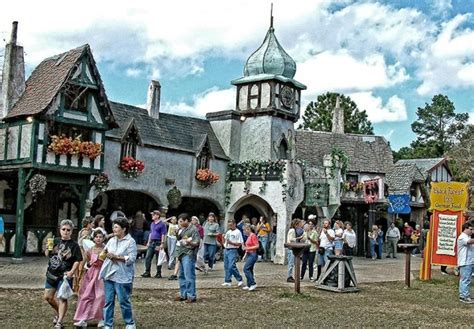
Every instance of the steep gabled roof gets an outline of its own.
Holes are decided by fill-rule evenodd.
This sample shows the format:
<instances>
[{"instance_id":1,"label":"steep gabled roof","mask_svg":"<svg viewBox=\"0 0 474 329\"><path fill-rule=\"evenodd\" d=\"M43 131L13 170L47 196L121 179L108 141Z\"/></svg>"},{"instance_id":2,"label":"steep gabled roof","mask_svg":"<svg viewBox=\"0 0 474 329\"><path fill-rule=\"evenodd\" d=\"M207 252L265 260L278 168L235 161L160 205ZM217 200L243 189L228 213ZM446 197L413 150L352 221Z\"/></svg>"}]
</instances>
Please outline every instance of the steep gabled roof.
<instances>
[{"instance_id":1,"label":"steep gabled roof","mask_svg":"<svg viewBox=\"0 0 474 329\"><path fill-rule=\"evenodd\" d=\"M445 164L447 159L443 158L426 158L424 159L406 159L397 161L397 165L409 164L413 164L415 165L422 171L426 178L429 172L441 165Z\"/></svg>"},{"instance_id":2,"label":"steep gabled roof","mask_svg":"<svg viewBox=\"0 0 474 329\"><path fill-rule=\"evenodd\" d=\"M409 193L411 186L413 182L424 183L425 179L424 173L414 164L406 163L408 164L400 164L398 163L394 165L393 170L387 173L387 182L389 186L389 190L391 194L404 194Z\"/></svg>"},{"instance_id":3,"label":"steep gabled roof","mask_svg":"<svg viewBox=\"0 0 474 329\"><path fill-rule=\"evenodd\" d=\"M198 134L194 136L193 137L193 147L195 151L196 156L199 156L206 145L209 146L209 151L212 157L213 155L212 149L210 146L209 138L206 132L203 134Z\"/></svg>"},{"instance_id":4,"label":"steep gabled roof","mask_svg":"<svg viewBox=\"0 0 474 329\"><path fill-rule=\"evenodd\" d=\"M221 146L211 127L210 123L206 120L196 118L180 116L161 112L158 119L151 118L145 109L129 105L114 102L110 102L111 108L117 121L119 128L110 130L106 133L107 137L116 138L120 140L123 135L128 123L133 118L144 145L166 148L191 153L195 155L199 146L196 142L196 136L207 135L212 154L216 157L225 160L229 160ZM201 143L203 138L198 138Z\"/></svg>"},{"instance_id":5,"label":"steep gabled roof","mask_svg":"<svg viewBox=\"0 0 474 329\"><path fill-rule=\"evenodd\" d=\"M70 78L83 55L88 54L93 68L93 73L98 81L99 87L99 95L101 99L101 105L107 110L107 121L115 127L114 118L109 106L103 85L89 46L88 44L73 49L61 54L50 57L42 61L34 70L26 82L25 91L4 119L9 119L17 117L35 115L47 110L63 87Z\"/></svg>"},{"instance_id":6,"label":"steep gabled roof","mask_svg":"<svg viewBox=\"0 0 474 329\"><path fill-rule=\"evenodd\" d=\"M383 173L389 173L393 165L393 161L392 152L388 143L383 137L370 135L344 134L337 134L326 132L320 132L301 130L296 130L296 137L297 158L304 160L310 165L319 167L323 165L323 156L331 153L332 148L338 148L343 150L349 156L348 172L354 172Z\"/></svg>"},{"instance_id":7,"label":"steep gabled roof","mask_svg":"<svg viewBox=\"0 0 474 329\"><path fill-rule=\"evenodd\" d=\"M138 143L142 146L143 146L143 142L141 137L140 132L133 117L130 118L130 119L125 122L124 123L124 128L125 128L122 136L121 139L122 142L126 141L129 136L129 135L134 128L137 132Z\"/></svg>"}]
</instances>

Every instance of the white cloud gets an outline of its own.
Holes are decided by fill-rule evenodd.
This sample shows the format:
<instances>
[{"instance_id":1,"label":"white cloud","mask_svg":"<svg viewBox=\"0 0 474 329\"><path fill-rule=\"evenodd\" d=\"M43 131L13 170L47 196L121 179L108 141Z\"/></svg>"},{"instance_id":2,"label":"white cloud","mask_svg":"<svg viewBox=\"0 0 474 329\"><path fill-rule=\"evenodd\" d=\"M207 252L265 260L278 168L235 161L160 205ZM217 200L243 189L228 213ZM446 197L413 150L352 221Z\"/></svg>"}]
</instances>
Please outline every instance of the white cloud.
<instances>
[{"instance_id":1,"label":"white cloud","mask_svg":"<svg viewBox=\"0 0 474 329\"><path fill-rule=\"evenodd\" d=\"M405 121L407 118L407 113L405 101L396 95L390 97L385 105L384 105L381 97L374 96L371 92L360 92L349 94L351 98L358 106L359 110L366 110L369 120L373 123L386 122Z\"/></svg>"},{"instance_id":2,"label":"white cloud","mask_svg":"<svg viewBox=\"0 0 474 329\"><path fill-rule=\"evenodd\" d=\"M435 13L444 17L452 8L452 1L450 0L432 0L431 6L434 12Z\"/></svg>"},{"instance_id":3,"label":"white cloud","mask_svg":"<svg viewBox=\"0 0 474 329\"><path fill-rule=\"evenodd\" d=\"M398 63L388 66L382 54L374 54L359 60L354 57L345 50L336 52L323 52L315 56L300 64L295 78L306 83L308 88L303 95L303 103L313 99L318 95L327 91L350 92L392 87L407 80L409 77L405 69Z\"/></svg>"},{"instance_id":4,"label":"white cloud","mask_svg":"<svg viewBox=\"0 0 474 329\"><path fill-rule=\"evenodd\" d=\"M458 15L443 25L441 31L436 39L423 55L418 72L418 76L422 82L417 89L418 94L423 95L427 95L455 88L464 88L474 86L474 31L469 28L464 28L461 26L472 18L472 14L465 14L463 15Z\"/></svg>"},{"instance_id":5,"label":"white cloud","mask_svg":"<svg viewBox=\"0 0 474 329\"><path fill-rule=\"evenodd\" d=\"M126 76L135 78L140 76L144 72L140 69L134 68L128 68L126 71Z\"/></svg>"},{"instance_id":6,"label":"white cloud","mask_svg":"<svg viewBox=\"0 0 474 329\"><path fill-rule=\"evenodd\" d=\"M188 104L184 102L174 103L169 101L162 105L162 111L175 114L197 117L205 117L206 113L234 109L235 105L235 88L224 89L220 89L213 87L200 94L194 96L192 104Z\"/></svg>"}]
</instances>

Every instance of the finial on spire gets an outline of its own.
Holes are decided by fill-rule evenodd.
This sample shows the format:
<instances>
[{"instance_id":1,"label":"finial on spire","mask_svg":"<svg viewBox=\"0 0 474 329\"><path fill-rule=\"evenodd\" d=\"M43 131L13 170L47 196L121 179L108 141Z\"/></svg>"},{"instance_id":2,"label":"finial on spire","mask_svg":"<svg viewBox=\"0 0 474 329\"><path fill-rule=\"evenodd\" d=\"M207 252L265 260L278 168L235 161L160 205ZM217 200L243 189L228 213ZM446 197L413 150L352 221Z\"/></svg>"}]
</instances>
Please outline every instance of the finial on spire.
<instances>
[{"instance_id":1,"label":"finial on spire","mask_svg":"<svg viewBox=\"0 0 474 329\"><path fill-rule=\"evenodd\" d=\"M270 28L273 29L273 3L271 3L271 11L270 24Z\"/></svg>"}]
</instances>

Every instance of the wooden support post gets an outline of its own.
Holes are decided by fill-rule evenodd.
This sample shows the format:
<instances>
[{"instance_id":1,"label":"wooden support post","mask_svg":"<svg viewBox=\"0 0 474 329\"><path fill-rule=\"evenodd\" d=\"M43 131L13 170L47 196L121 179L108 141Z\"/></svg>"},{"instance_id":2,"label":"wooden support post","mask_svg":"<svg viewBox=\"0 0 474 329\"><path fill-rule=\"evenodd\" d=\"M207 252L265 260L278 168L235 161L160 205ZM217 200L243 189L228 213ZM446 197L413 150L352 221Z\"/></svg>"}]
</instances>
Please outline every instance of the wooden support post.
<instances>
[{"instance_id":1,"label":"wooden support post","mask_svg":"<svg viewBox=\"0 0 474 329\"><path fill-rule=\"evenodd\" d=\"M419 245L417 244L413 244L408 243L404 244L398 244L398 247L404 249L405 253L405 282L406 288L410 288L410 283L411 263L411 251L414 249L419 247Z\"/></svg>"},{"instance_id":2,"label":"wooden support post","mask_svg":"<svg viewBox=\"0 0 474 329\"><path fill-rule=\"evenodd\" d=\"M338 289L343 290L345 287L345 263L341 261L338 264Z\"/></svg>"},{"instance_id":3,"label":"wooden support post","mask_svg":"<svg viewBox=\"0 0 474 329\"><path fill-rule=\"evenodd\" d=\"M86 202L88 194L88 187L87 185L83 185L81 186L80 187L80 203L78 215L78 229L82 229L82 221L85 216L86 212Z\"/></svg>"},{"instance_id":4,"label":"wooden support post","mask_svg":"<svg viewBox=\"0 0 474 329\"><path fill-rule=\"evenodd\" d=\"M303 250L297 249L293 249L294 257L294 263L295 269L294 267L295 275L295 286L294 284L295 291L296 293L300 293L300 284L301 278L300 280L301 275L300 270L301 272L301 260L300 258Z\"/></svg>"},{"instance_id":5,"label":"wooden support post","mask_svg":"<svg viewBox=\"0 0 474 329\"><path fill-rule=\"evenodd\" d=\"M26 185L26 170L23 168L19 168L18 173L17 203L16 210L16 218L15 241L15 248L14 253L13 260L17 262L22 262L23 241L24 211L24 205L26 190L25 183Z\"/></svg>"}]
</instances>

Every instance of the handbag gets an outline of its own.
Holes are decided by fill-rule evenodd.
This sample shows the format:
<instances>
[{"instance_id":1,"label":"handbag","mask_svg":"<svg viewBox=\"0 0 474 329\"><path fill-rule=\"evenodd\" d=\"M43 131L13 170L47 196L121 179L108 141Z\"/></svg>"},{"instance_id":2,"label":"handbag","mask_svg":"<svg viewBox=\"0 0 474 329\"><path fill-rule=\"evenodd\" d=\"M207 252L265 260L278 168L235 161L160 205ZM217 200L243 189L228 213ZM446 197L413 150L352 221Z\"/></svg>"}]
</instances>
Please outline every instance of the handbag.
<instances>
[{"instance_id":1,"label":"handbag","mask_svg":"<svg viewBox=\"0 0 474 329\"><path fill-rule=\"evenodd\" d=\"M318 253L321 255L324 255L325 253L325 248L323 247L319 247Z\"/></svg>"},{"instance_id":2,"label":"handbag","mask_svg":"<svg viewBox=\"0 0 474 329\"><path fill-rule=\"evenodd\" d=\"M57 283L60 278L60 276L57 276L48 271L46 273L46 279L49 285L54 286L52 287L56 286Z\"/></svg>"}]
</instances>

